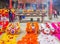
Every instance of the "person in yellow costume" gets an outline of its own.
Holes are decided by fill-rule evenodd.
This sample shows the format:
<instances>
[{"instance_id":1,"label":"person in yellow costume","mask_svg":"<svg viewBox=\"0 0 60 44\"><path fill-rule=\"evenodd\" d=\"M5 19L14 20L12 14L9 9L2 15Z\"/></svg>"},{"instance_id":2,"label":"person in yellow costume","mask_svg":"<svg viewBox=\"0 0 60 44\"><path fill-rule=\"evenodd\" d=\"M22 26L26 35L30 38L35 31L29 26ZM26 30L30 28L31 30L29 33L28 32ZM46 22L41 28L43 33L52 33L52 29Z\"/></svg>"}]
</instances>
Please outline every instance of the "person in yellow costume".
<instances>
[{"instance_id":1,"label":"person in yellow costume","mask_svg":"<svg viewBox=\"0 0 60 44\"><path fill-rule=\"evenodd\" d=\"M9 36L6 32L4 35L3 33L1 40L0 38L0 43L2 43L3 44L4 41L4 44L11 44L16 44L16 37L17 39L18 35L10 35L9 33Z\"/></svg>"},{"instance_id":2,"label":"person in yellow costume","mask_svg":"<svg viewBox=\"0 0 60 44\"><path fill-rule=\"evenodd\" d=\"M2 44L2 40L0 40L0 44Z\"/></svg>"},{"instance_id":3,"label":"person in yellow costume","mask_svg":"<svg viewBox=\"0 0 60 44\"><path fill-rule=\"evenodd\" d=\"M4 33L0 39L0 44L16 44L17 42L16 43L16 38L19 36L15 34L11 35L13 34L10 34ZM20 28L20 23L18 22L16 23L19 28ZM8 26L10 26L13 24L9 23L12 24ZM20 30L19 29L19 31L20 31Z\"/></svg>"}]
</instances>

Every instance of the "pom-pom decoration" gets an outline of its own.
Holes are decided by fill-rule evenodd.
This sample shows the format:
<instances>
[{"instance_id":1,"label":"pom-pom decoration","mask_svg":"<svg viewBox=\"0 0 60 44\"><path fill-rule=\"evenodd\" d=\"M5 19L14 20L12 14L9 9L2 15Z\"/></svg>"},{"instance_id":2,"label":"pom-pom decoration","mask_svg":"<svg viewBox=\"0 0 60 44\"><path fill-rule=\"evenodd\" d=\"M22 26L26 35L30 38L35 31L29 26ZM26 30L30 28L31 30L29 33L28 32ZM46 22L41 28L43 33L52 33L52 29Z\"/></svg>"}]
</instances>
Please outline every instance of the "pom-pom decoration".
<instances>
[{"instance_id":1,"label":"pom-pom decoration","mask_svg":"<svg viewBox=\"0 0 60 44\"><path fill-rule=\"evenodd\" d=\"M20 23L18 22L16 23L9 23L9 26L8 24L6 32L9 34L16 34L20 33Z\"/></svg>"}]
</instances>

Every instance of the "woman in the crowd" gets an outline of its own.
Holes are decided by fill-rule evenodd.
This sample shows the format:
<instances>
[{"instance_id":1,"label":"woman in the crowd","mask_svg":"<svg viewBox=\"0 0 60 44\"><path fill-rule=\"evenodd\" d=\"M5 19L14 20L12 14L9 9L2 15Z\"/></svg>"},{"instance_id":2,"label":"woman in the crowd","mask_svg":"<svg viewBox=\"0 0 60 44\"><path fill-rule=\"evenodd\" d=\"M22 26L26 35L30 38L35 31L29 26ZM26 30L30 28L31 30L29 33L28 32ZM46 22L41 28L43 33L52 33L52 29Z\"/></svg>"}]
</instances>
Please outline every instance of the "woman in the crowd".
<instances>
[{"instance_id":1,"label":"woman in the crowd","mask_svg":"<svg viewBox=\"0 0 60 44\"><path fill-rule=\"evenodd\" d=\"M54 18L58 18L57 13L56 9L55 11L54 9Z\"/></svg>"},{"instance_id":2,"label":"woman in the crowd","mask_svg":"<svg viewBox=\"0 0 60 44\"><path fill-rule=\"evenodd\" d=\"M12 12L9 8L9 22L13 22L13 17Z\"/></svg>"}]
</instances>

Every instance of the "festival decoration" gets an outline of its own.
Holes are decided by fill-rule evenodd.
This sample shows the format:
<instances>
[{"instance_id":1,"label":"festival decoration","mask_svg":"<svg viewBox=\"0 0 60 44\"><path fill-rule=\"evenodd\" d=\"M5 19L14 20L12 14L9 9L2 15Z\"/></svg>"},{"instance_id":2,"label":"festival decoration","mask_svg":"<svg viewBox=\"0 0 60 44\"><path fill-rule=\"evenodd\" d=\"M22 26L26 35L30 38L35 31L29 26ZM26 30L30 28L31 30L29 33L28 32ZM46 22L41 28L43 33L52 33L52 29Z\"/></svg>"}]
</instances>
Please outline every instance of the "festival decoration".
<instances>
[{"instance_id":1,"label":"festival decoration","mask_svg":"<svg viewBox=\"0 0 60 44\"><path fill-rule=\"evenodd\" d=\"M6 32L9 34L19 34L20 32L20 23L18 22L16 23L9 23L9 26L8 24Z\"/></svg>"}]
</instances>

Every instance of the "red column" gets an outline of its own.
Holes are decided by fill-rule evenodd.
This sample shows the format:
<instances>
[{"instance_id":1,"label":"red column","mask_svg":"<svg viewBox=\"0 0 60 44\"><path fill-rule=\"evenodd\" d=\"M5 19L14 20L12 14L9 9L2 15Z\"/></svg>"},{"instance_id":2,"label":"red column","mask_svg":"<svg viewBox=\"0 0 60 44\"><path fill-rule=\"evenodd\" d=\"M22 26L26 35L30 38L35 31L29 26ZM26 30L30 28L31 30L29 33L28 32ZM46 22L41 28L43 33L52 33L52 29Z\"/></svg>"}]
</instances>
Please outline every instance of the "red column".
<instances>
[{"instance_id":1,"label":"red column","mask_svg":"<svg viewBox=\"0 0 60 44\"><path fill-rule=\"evenodd\" d=\"M9 7L11 10L12 6L12 0L9 0Z\"/></svg>"},{"instance_id":2,"label":"red column","mask_svg":"<svg viewBox=\"0 0 60 44\"><path fill-rule=\"evenodd\" d=\"M52 15L52 0L50 0L50 15Z\"/></svg>"},{"instance_id":3,"label":"red column","mask_svg":"<svg viewBox=\"0 0 60 44\"><path fill-rule=\"evenodd\" d=\"M49 11L49 16L50 18L48 19L52 19L52 11L53 13L52 8L52 0L50 0L50 4Z\"/></svg>"}]
</instances>

